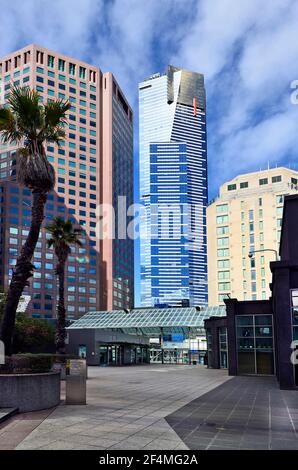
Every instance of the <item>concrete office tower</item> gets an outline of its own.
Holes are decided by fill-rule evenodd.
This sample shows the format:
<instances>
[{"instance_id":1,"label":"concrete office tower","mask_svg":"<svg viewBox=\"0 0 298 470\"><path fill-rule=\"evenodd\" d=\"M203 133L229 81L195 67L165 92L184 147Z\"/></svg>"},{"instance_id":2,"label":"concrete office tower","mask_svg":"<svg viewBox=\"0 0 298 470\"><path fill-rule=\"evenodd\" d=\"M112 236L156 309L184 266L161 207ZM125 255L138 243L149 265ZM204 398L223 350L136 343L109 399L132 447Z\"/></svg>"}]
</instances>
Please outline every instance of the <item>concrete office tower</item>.
<instances>
[{"instance_id":1,"label":"concrete office tower","mask_svg":"<svg viewBox=\"0 0 298 470\"><path fill-rule=\"evenodd\" d=\"M141 306L171 305L202 305L207 303L206 217L207 187L206 114L204 79L203 75L175 67L169 66L165 75L155 74L139 84L139 134L140 199L144 208L140 226Z\"/></svg>"},{"instance_id":2,"label":"concrete office tower","mask_svg":"<svg viewBox=\"0 0 298 470\"><path fill-rule=\"evenodd\" d=\"M112 73L102 73L100 69L91 65L35 45L30 45L0 59L0 100L5 102L13 85L30 86L38 91L43 101L59 98L69 100L72 106L69 112L65 139L60 148L48 142L47 157L56 170L56 186L54 191L49 195L44 226L56 215L72 219L83 231L84 247L75 249L69 258L66 280L66 300L68 319L79 317L87 311L93 310L130 307L133 303L133 241L129 240L100 240L96 233L98 220L97 209L101 203L116 205L118 196L126 196L128 205L133 202L133 135L132 112ZM15 179L16 146L0 146L0 177L2 213L1 218L2 236L1 240L2 260L0 275L0 282L6 290L10 279L11 271L27 233L30 217L30 192L17 186ZM43 228L34 256L35 272L26 293L31 296L29 313L35 317L51 318L55 316L57 290L54 270L55 258L52 250L46 248L46 234Z\"/></svg>"},{"instance_id":3,"label":"concrete office tower","mask_svg":"<svg viewBox=\"0 0 298 470\"><path fill-rule=\"evenodd\" d=\"M244 300L268 299L271 294L269 286L272 276L270 271L269 262L275 260L275 252L266 250L275 250L278 254L280 238L284 195L297 193L298 172L284 168L277 168L269 170L240 175L220 187L219 197L215 198L207 208L208 271L208 282L209 304L214 306L223 304L225 298L229 297ZM247 257L249 253L257 251L251 258Z\"/></svg>"}]
</instances>

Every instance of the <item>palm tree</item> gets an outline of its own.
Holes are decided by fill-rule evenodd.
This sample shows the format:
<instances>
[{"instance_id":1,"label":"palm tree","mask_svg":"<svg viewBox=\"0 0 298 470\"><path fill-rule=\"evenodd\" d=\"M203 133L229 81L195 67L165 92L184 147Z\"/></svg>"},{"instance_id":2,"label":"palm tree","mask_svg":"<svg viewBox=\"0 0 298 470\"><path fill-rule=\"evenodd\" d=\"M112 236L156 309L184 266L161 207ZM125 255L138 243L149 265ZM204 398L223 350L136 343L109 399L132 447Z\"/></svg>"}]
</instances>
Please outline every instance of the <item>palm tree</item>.
<instances>
[{"instance_id":1,"label":"palm tree","mask_svg":"<svg viewBox=\"0 0 298 470\"><path fill-rule=\"evenodd\" d=\"M51 234L51 238L48 239L48 247L53 247L58 261L56 268L56 275L58 276L59 290L59 298L57 306L57 319L56 342L56 349L58 353L65 354L65 344L66 332L65 328L66 324L66 313L64 297L65 283L65 269L68 256L71 252L71 245L75 245L82 246L82 242L79 238L79 234L81 233L81 229L76 228L75 229L73 223L69 220L64 221L61 217L55 217L52 222L47 225L46 229Z\"/></svg>"},{"instance_id":2,"label":"palm tree","mask_svg":"<svg viewBox=\"0 0 298 470\"><path fill-rule=\"evenodd\" d=\"M60 100L49 102L43 105L37 92L26 87L13 87L7 101L7 105L0 107L0 133L2 142L9 144L18 144L17 157L17 180L20 185L28 187L32 194L31 221L29 233L18 257L7 294L0 331L0 338L4 342L6 354L11 356L12 346L12 339L18 303L24 287L28 285L28 280L33 274L34 265L32 263L32 259L44 217L44 208L48 193L54 188L55 180L55 172L53 167L47 160L44 144L48 141L58 144L66 136L63 127L66 123L66 114L70 107L70 103Z\"/></svg>"}]
</instances>

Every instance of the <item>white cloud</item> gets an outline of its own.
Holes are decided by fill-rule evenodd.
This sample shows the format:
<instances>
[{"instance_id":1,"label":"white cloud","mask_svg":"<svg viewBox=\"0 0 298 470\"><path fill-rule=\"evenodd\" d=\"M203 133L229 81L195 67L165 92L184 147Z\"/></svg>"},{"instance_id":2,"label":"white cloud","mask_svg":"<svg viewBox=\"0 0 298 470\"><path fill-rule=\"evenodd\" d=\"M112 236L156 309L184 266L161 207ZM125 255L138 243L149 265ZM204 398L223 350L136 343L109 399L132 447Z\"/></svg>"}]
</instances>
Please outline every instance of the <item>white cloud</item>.
<instances>
[{"instance_id":1,"label":"white cloud","mask_svg":"<svg viewBox=\"0 0 298 470\"><path fill-rule=\"evenodd\" d=\"M0 38L0 53L4 54L13 50L17 47L21 47L33 42L49 48L56 49L81 58L87 53L90 46L90 37L98 16L99 18L103 5L103 0L25 0L16 0L12 1L6 0L0 0L1 19Z\"/></svg>"},{"instance_id":2,"label":"white cloud","mask_svg":"<svg viewBox=\"0 0 298 470\"><path fill-rule=\"evenodd\" d=\"M298 16L298 6L296 0L272 0L268 3L261 0L242 0L238 2L234 0L201 0L193 26L182 42L175 59L185 58L185 66L194 70L205 73L207 86L209 158L211 197L216 192L219 184L241 172L253 171L265 166L268 162L286 165L298 148L297 116L298 107L290 104L290 82L298 77L298 49L297 42Z\"/></svg>"},{"instance_id":3,"label":"white cloud","mask_svg":"<svg viewBox=\"0 0 298 470\"><path fill-rule=\"evenodd\" d=\"M215 192L219 184L242 171L257 169L267 164L267 160L281 164L292 158L298 147L298 132L294 132L297 119L298 107L290 104L290 82L298 77L298 47L297 43L298 17L298 3L294 0L211 0L53 0L0 0L1 23L0 32L0 56L33 42L95 64L105 71L112 71L136 111L137 105L137 83L146 76L162 69L169 63L204 73L206 77L208 112L208 142L211 194Z\"/></svg>"}]
</instances>

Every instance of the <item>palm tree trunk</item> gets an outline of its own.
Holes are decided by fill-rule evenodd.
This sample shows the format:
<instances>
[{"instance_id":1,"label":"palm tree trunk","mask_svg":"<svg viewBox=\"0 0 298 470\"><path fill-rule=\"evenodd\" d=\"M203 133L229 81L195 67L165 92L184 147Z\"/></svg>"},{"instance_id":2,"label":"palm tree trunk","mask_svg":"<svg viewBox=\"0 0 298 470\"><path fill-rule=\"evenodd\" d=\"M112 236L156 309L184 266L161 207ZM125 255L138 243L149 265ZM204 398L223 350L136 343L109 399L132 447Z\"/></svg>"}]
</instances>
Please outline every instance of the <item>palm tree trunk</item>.
<instances>
[{"instance_id":1,"label":"palm tree trunk","mask_svg":"<svg viewBox=\"0 0 298 470\"><path fill-rule=\"evenodd\" d=\"M28 279L33 276L34 265L31 262L39 236L40 230L44 217L44 208L47 198L47 192L38 190L32 190L32 200L31 221L29 233L18 258L13 273L10 285L8 291L6 301L3 312L3 317L0 330L0 339L4 342L6 355L12 355L12 340L18 304L23 291L28 284Z\"/></svg>"},{"instance_id":2,"label":"palm tree trunk","mask_svg":"<svg viewBox=\"0 0 298 470\"><path fill-rule=\"evenodd\" d=\"M62 354L66 354L65 338L66 340L66 314L64 294L65 288L65 270L66 258L62 256L59 260L56 271L58 276L59 292L59 297L57 309L57 318L56 341L56 349L57 353Z\"/></svg>"}]
</instances>

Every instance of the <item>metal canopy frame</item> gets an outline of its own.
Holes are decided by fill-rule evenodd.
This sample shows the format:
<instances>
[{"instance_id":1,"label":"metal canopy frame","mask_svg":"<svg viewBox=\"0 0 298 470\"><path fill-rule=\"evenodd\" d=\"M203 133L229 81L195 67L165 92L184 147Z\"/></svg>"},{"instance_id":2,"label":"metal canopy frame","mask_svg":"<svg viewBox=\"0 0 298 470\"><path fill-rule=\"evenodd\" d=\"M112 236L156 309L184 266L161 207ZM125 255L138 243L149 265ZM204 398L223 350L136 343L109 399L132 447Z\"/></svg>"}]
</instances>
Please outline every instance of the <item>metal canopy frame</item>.
<instances>
[{"instance_id":1,"label":"metal canopy frame","mask_svg":"<svg viewBox=\"0 0 298 470\"><path fill-rule=\"evenodd\" d=\"M73 323L67 328L68 330L77 329L91 329L106 330L130 334L147 336L152 337L162 334L170 334L181 333L189 335L204 334L204 320L216 315L220 317L227 315L225 306L218 306L216 307L205 307L199 308L195 307L147 308L133 309L129 311L121 310L99 311L93 311L89 312Z\"/></svg>"}]
</instances>

